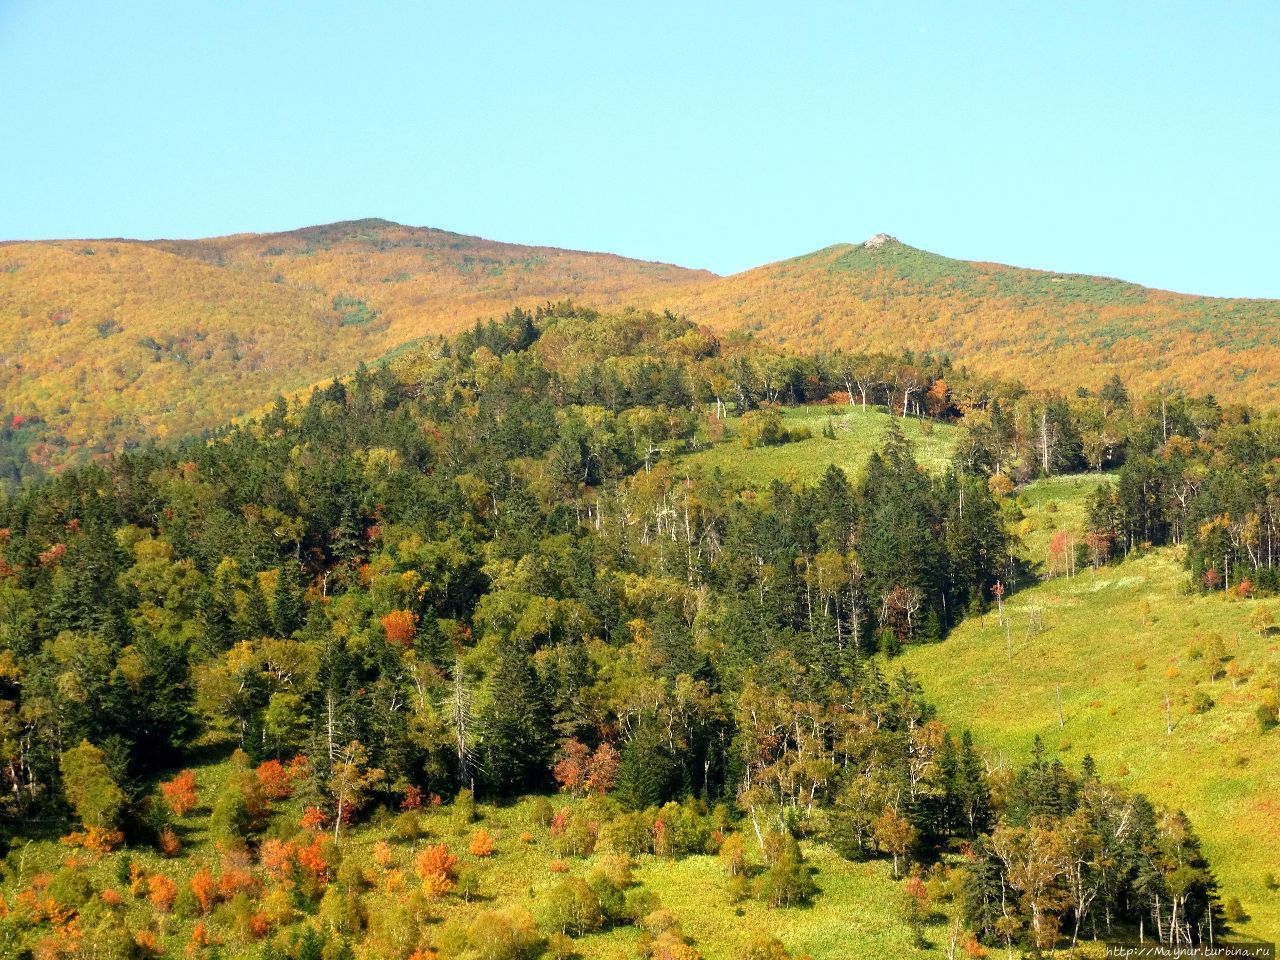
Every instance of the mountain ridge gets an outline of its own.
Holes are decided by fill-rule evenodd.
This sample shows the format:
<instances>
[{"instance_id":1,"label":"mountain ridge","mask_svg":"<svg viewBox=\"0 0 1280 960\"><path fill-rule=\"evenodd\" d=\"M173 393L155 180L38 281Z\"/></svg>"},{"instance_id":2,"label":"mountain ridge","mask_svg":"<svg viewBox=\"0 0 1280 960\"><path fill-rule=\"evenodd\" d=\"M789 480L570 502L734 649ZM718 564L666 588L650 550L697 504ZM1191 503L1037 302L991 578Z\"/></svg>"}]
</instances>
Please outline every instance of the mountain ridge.
<instances>
[{"instance_id":1,"label":"mountain ridge","mask_svg":"<svg viewBox=\"0 0 1280 960\"><path fill-rule=\"evenodd\" d=\"M92 452L112 452L151 437L199 432L256 408L278 393L299 390L427 336L453 333L478 319L565 298L607 307L630 306L681 313L722 336L747 335L805 351L839 348L897 354L904 349L945 353L985 374L1034 373L1031 386L1069 392L1119 376L1136 389L1185 389L1269 405L1280 388L1280 300L1208 297L1149 288L1118 279L953 258L919 249L883 233L858 243L840 243L729 275L605 253L506 243L432 227L411 227L378 217L282 230L193 239L5 241L0 246L0 415L34 418L48 428L30 456L49 466Z\"/></svg>"}]
</instances>

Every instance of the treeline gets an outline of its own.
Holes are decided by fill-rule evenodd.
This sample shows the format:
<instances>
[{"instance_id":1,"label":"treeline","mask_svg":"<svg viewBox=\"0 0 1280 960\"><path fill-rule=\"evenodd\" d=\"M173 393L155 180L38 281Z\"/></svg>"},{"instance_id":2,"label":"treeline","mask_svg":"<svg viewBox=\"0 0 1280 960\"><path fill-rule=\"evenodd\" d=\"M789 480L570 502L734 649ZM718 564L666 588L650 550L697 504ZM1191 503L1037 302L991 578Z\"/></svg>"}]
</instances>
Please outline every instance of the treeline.
<instances>
[{"instance_id":1,"label":"treeline","mask_svg":"<svg viewBox=\"0 0 1280 960\"><path fill-rule=\"evenodd\" d=\"M1160 430L1121 469L1114 487L1101 489L1090 504L1089 527L1105 548L1104 557L1119 557L1147 545L1184 544L1189 568L1201 589L1232 591L1241 596L1280 590L1280 425L1274 416L1262 416L1253 411L1199 406L1179 398L1161 404Z\"/></svg>"},{"instance_id":2,"label":"treeline","mask_svg":"<svg viewBox=\"0 0 1280 960\"><path fill-rule=\"evenodd\" d=\"M76 815L83 844L163 843L171 807L150 793L161 771L186 763L197 737L242 751L214 811L220 837L261 860L264 848L249 764L288 764L313 828L333 829L425 794L503 797L595 780L623 811L647 811L681 799L726 805L734 824L786 870L771 881L790 891L800 874L785 837L824 836L852 857L887 855L904 874L960 849L965 866L956 873L974 933L987 942L1053 944L1061 932L1146 924L1169 942L1207 938L1216 902L1212 877L1184 820L1154 814L1146 802L1040 759L1012 778L987 770L973 744L944 730L909 674L890 674L878 652L936 638L1010 582L1011 551L992 478L1062 467L1084 420L1074 411L1106 408L1136 424L1114 455L1127 456L1147 419L1119 395L1067 403L985 386L941 360L901 358L870 383L898 413L962 417L972 439L945 477L924 474L900 432L891 430L858 483L834 467L811 489L775 483L757 495L680 475L672 456L705 443L723 409L829 396L844 358L771 358L749 345L725 346L673 315L602 316L562 305L506 318L326 388L203 442L133 453L22 489L0 504L0 804L10 839L23 837L38 819ZM1125 823L1121 837L1091 815L1100 804ZM1039 423L1041 458L1025 460ZM904 368L922 381L916 392L903 387Z\"/></svg>"}]
</instances>

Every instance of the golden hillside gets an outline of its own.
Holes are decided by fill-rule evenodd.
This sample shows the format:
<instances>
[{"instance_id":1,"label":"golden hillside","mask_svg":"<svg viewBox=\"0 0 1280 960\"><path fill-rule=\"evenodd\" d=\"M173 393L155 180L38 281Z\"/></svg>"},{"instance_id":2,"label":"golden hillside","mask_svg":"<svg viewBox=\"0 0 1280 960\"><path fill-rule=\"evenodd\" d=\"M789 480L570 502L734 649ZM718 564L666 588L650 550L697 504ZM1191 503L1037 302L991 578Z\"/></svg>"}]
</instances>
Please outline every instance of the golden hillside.
<instances>
[{"instance_id":1,"label":"golden hillside","mask_svg":"<svg viewBox=\"0 0 1280 960\"><path fill-rule=\"evenodd\" d=\"M801 350L838 347L895 352L904 348L947 352L978 370L1021 378L1030 385L1072 390L1079 386L1097 387L1116 373L1138 392L1167 385L1272 406L1280 383L1280 301L1208 298L1163 292L1112 279L1039 271L943 258L880 235L864 244L842 244L666 295L662 303L718 330L742 329Z\"/></svg>"},{"instance_id":2,"label":"golden hillside","mask_svg":"<svg viewBox=\"0 0 1280 960\"><path fill-rule=\"evenodd\" d=\"M881 235L865 244L844 244L728 277L610 255L515 245L379 220L359 220L281 233L170 241L98 240L0 243L0 458L54 467L87 452L110 452L150 438L198 432L260 407L278 393L304 388L423 336L452 332L482 317L567 297L602 305L631 304L676 310L721 332L744 330L800 350L837 347L877 351L942 350L975 368L1065 390L1100 384L1116 372L1137 390L1172 385L1270 406L1280 384L1280 301L1211 299L1156 291L1114 280L968 262L926 253ZM10 428L14 414L27 420L19 432Z\"/></svg>"},{"instance_id":3,"label":"golden hillside","mask_svg":"<svg viewBox=\"0 0 1280 960\"><path fill-rule=\"evenodd\" d=\"M568 295L606 304L637 288L656 289L705 280L709 274L614 256L496 243L436 230L403 227L383 221L357 221L270 235L242 235L208 240L140 242L123 239L0 244L0 417L16 415L38 423L24 454L45 466L64 463L85 451L113 451L141 440L209 429L285 393L350 370L359 360L375 358L413 338L449 331L510 309Z\"/></svg>"}]
</instances>

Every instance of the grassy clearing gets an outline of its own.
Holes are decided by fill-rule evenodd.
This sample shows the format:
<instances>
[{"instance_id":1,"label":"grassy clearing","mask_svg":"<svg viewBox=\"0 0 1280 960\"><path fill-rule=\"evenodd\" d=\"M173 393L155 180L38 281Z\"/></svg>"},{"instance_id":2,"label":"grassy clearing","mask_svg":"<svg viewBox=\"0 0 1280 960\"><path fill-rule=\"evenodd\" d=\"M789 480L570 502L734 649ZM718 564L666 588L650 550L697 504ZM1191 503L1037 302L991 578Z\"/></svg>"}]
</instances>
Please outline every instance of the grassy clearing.
<instances>
[{"instance_id":1,"label":"grassy clearing","mask_svg":"<svg viewBox=\"0 0 1280 960\"><path fill-rule=\"evenodd\" d=\"M896 423L914 444L917 459L927 469L940 473L949 461L956 441L957 428L948 424L911 418L899 418L880 411L844 405L824 405L784 409L783 422L789 429L806 428L813 434L811 438L775 446L744 448L738 436L738 417L726 418L727 433L723 441L706 450L684 457L680 463L692 473L710 474L718 468L729 481L748 487L763 487L776 478L787 482L812 483L832 464L843 467L853 479L860 475L870 454L881 447L889 424ZM823 438L822 432L829 418L837 435L834 440Z\"/></svg>"},{"instance_id":2,"label":"grassy clearing","mask_svg":"<svg viewBox=\"0 0 1280 960\"><path fill-rule=\"evenodd\" d=\"M850 863L822 844L804 846L820 892L810 906L772 909L756 901L734 902L722 869L714 856L697 855L676 859L634 857L636 880L659 897L662 907L673 912L706 960L735 960L755 935L774 934L797 956L808 954L814 960L939 957L939 949L917 949L901 917L900 891L886 862ZM396 816L385 812L343 834L340 862L360 864L366 879L362 907L371 924L416 885L412 867L415 853L426 845L444 843L460 858L460 868L478 873L476 888L466 899L456 892L434 901L425 922L430 935L452 921L467 921L488 909L524 908L540 919L546 894L568 876L586 877L602 855L559 859L547 827L537 822L531 797L506 807L479 806L475 823L459 822L450 806L420 810L421 835L415 840L397 839ZM203 918L178 904L171 912L158 914L147 900L146 878L160 872L185 890L200 867L211 866L216 876L226 867L207 832L210 802L227 777L230 764L224 761L196 768L201 805L178 823L185 849L171 860L143 847L95 856L72 850L52 838L28 843L12 851L4 863L0 893L9 904L20 902L19 892L71 864L88 878L96 895L109 888L123 897L118 909L130 930L151 930L166 955L182 956L198 921L203 921L229 956L257 956L260 940L237 929L225 903ZM639 930L623 926L575 940L575 955L584 960L635 960ZM298 800L278 802L265 836L288 836L296 831L301 805ZM493 854L481 859L468 851L470 837L479 828L494 839ZM311 921L306 916L316 908L303 906L292 922L327 924L323 909ZM935 946L945 938L945 921L940 915L927 932ZM381 840L390 844L392 859L379 865L375 847ZM130 892L129 864L142 869L145 880ZM253 894L261 903L269 895L270 883ZM10 946L0 941L0 955ZM557 807L570 802L556 797Z\"/></svg>"},{"instance_id":3,"label":"grassy clearing","mask_svg":"<svg viewBox=\"0 0 1280 960\"><path fill-rule=\"evenodd\" d=\"M1100 485L1114 483L1114 475L1089 473L1067 475L1038 480L1020 489L1008 507L1021 517L1012 521L1012 528L1021 541L1021 556L1038 566L1044 565L1050 541L1058 531L1067 531L1078 543L1087 524L1089 498Z\"/></svg>"},{"instance_id":4,"label":"grassy clearing","mask_svg":"<svg viewBox=\"0 0 1280 960\"><path fill-rule=\"evenodd\" d=\"M659 862L650 857L638 875L681 918L684 931L695 938L706 960L735 960L742 955L743 946L759 934L774 934L797 956L808 954L814 960L896 957L908 958L940 956L937 950L916 950L895 905L899 896L887 862L850 863L823 845L806 846L806 856L817 871L815 877L821 892L809 908L770 909L752 900L736 906L726 894L723 876L713 857L692 857L678 862ZM941 941L945 927L934 926L927 937L934 943Z\"/></svg>"},{"instance_id":5,"label":"grassy clearing","mask_svg":"<svg viewBox=\"0 0 1280 960\"><path fill-rule=\"evenodd\" d=\"M964 623L941 644L910 649L900 662L917 674L944 721L955 728L970 728L996 761L1025 759L1036 734L1070 766L1077 767L1086 752L1095 758L1104 777L1149 794L1156 802L1185 809L1202 838L1226 897L1239 897L1252 918L1247 933L1274 939L1280 932L1280 893L1266 889L1262 877L1280 866L1280 732L1260 735L1254 713L1267 672L1280 670L1277 638L1252 631L1249 617L1261 605L1278 606L1275 600L1232 601L1187 592L1188 577L1175 550L1162 550L1097 572L1056 579L1017 594L1008 602L1013 654L1006 654L1006 634L994 613ZM1229 661L1253 674L1234 685L1225 674L1211 680L1208 655L1217 637ZM1206 712L1193 713L1193 698L1200 693L1214 701ZM1173 732L1166 734L1165 695L1170 698ZM1029 627L1033 610L1039 610L1044 626L1037 632ZM1063 724L1058 726L1057 689L1061 689Z\"/></svg>"}]
</instances>

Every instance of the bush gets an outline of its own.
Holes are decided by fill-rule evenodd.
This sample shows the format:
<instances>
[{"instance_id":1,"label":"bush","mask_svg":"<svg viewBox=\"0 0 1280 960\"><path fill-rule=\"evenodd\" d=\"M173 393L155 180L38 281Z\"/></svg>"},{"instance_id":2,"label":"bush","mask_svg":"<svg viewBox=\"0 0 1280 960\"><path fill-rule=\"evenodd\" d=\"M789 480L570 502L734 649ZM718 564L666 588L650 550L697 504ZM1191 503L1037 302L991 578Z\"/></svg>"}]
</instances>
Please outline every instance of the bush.
<instances>
[{"instance_id":1,"label":"bush","mask_svg":"<svg viewBox=\"0 0 1280 960\"><path fill-rule=\"evenodd\" d=\"M494 839L486 830L481 829L473 832L469 846L469 852L474 856L481 858L489 857L494 851Z\"/></svg>"},{"instance_id":2,"label":"bush","mask_svg":"<svg viewBox=\"0 0 1280 960\"><path fill-rule=\"evenodd\" d=\"M569 960L577 955L573 939L562 933L556 931L548 938L545 955L553 960Z\"/></svg>"},{"instance_id":3,"label":"bush","mask_svg":"<svg viewBox=\"0 0 1280 960\"><path fill-rule=\"evenodd\" d=\"M654 836L653 830L654 822L652 815L642 811L631 813L624 813L612 819L600 829L600 846L615 853L633 856L651 852L653 848Z\"/></svg>"},{"instance_id":4,"label":"bush","mask_svg":"<svg viewBox=\"0 0 1280 960\"><path fill-rule=\"evenodd\" d=\"M486 911L478 914L467 929L467 942L482 960L532 960L542 952L544 945L531 915L519 909L507 911Z\"/></svg>"},{"instance_id":5,"label":"bush","mask_svg":"<svg viewBox=\"0 0 1280 960\"><path fill-rule=\"evenodd\" d=\"M1257 706L1255 713L1260 733L1264 734L1277 726L1278 721L1276 708L1264 703Z\"/></svg>"},{"instance_id":6,"label":"bush","mask_svg":"<svg viewBox=\"0 0 1280 960\"><path fill-rule=\"evenodd\" d=\"M66 910L75 910L87 902L93 895L92 885L82 870L69 867L64 867L53 876L46 891L48 897Z\"/></svg>"},{"instance_id":7,"label":"bush","mask_svg":"<svg viewBox=\"0 0 1280 960\"><path fill-rule=\"evenodd\" d=\"M571 816L553 840L553 848L561 857L574 856L588 856L594 851L597 839L591 823L582 815Z\"/></svg>"},{"instance_id":8,"label":"bush","mask_svg":"<svg viewBox=\"0 0 1280 960\"><path fill-rule=\"evenodd\" d=\"M772 907L791 906L809 902L817 891L810 869L804 860L797 842L789 834L771 834L766 841L766 858L771 864L766 871L756 879L754 889L756 897Z\"/></svg>"},{"instance_id":9,"label":"bush","mask_svg":"<svg viewBox=\"0 0 1280 960\"><path fill-rule=\"evenodd\" d=\"M782 942L775 937L765 934L760 934L753 939L744 956L744 960L790 960L791 955L786 949Z\"/></svg>"},{"instance_id":10,"label":"bush","mask_svg":"<svg viewBox=\"0 0 1280 960\"><path fill-rule=\"evenodd\" d=\"M605 914L599 898L590 885L580 878L568 877L545 894L543 906L544 922L550 927L568 935L579 936L604 929Z\"/></svg>"},{"instance_id":11,"label":"bush","mask_svg":"<svg viewBox=\"0 0 1280 960\"><path fill-rule=\"evenodd\" d=\"M631 887L635 882L632 863L629 857L624 855L608 855L601 858L600 862L594 867L591 876L598 875L606 878L619 889L625 889Z\"/></svg>"},{"instance_id":12,"label":"bush","mask_svg":"<svg viewBox=\"0 0 1280 960\"><path fill-rule=\"evenodd\" d=\"M741 833L735 832L725 836L721 842L718 857L720 864L730 878L746 873L746 847L744 838Z\"/></svg>"},{"instance_id":13,"label":"bush","mask_svg":"<svg viewBox=\"0 0 1280 960\"><path fill-rule=\"evenodd\" d=\"M637 886L625 891L622 915L622 921L631 924L637 924L650 914L661 908L660 900L654 892L644 887Z\"/></svg>"},{"instance_id":14,"label":"bush","mask_svg":"<svg viewBox=\"0 0 1280 960\"><path fill-rule=\"evenodd\" d=\"M416 811L408 810L401 813L395 818L390 831L391 838L398 841L411 843L424 836L421 820Z\"/></svg>"},{"instance_id":15,"label":"bush","mask_svg":"<svg viewBox=\"0 0 1280 960\"><path fill-rule=\"evenodd\" d=\"M1206 713L1214 707L1214 700L1202 691L1197 691L1193 693L1189 706L1190 713L1195 714L1201 714Z\"/></svg>"},{"instance_id":16,"label":"bush","mask_svg":"<svg viewBox=\"0 0 1280 960\"><path fill-rule=\"evenodd\" d=\"M673 802L665 805L659 813L654 824L654 849L658 855L675 857L706 853L711 849L711 831L706 819L690 801L682 805Z\"/></svg>"},{"instance_id":17,"label":"bush","mask_svg":"<svg viewBox=\"0 0 1280 960\"><path fill-rule=\"evenodd\" d=\"M125 795L113 778L102 750L84 740L80 745L66 751L59 762L67 799L86 828L99 827L109 830L116 828L126 802Z\"/></svg>"},{"instance_id":18,"label":"bush","mask_svg":"<svg viewBox=\"0 0 1280 960\"><path fill-rule=\"evenodd\" d=\"M465 788L459 791L453 803L453 815L456 822L462 825L469 825L476 820L476 804L473 791Z\"/></svg>"},{"instance_id":19,"label":"bush","mask_svg":"<svg viewBox=\"0 0 1280 960\"><path fill-rule=\"evenodd\" d=\"M554 809L547 798L538 796L529 804L529 819L536 826L545 827L550 824L554 815Z\"/></svg>"}]
</instances>

